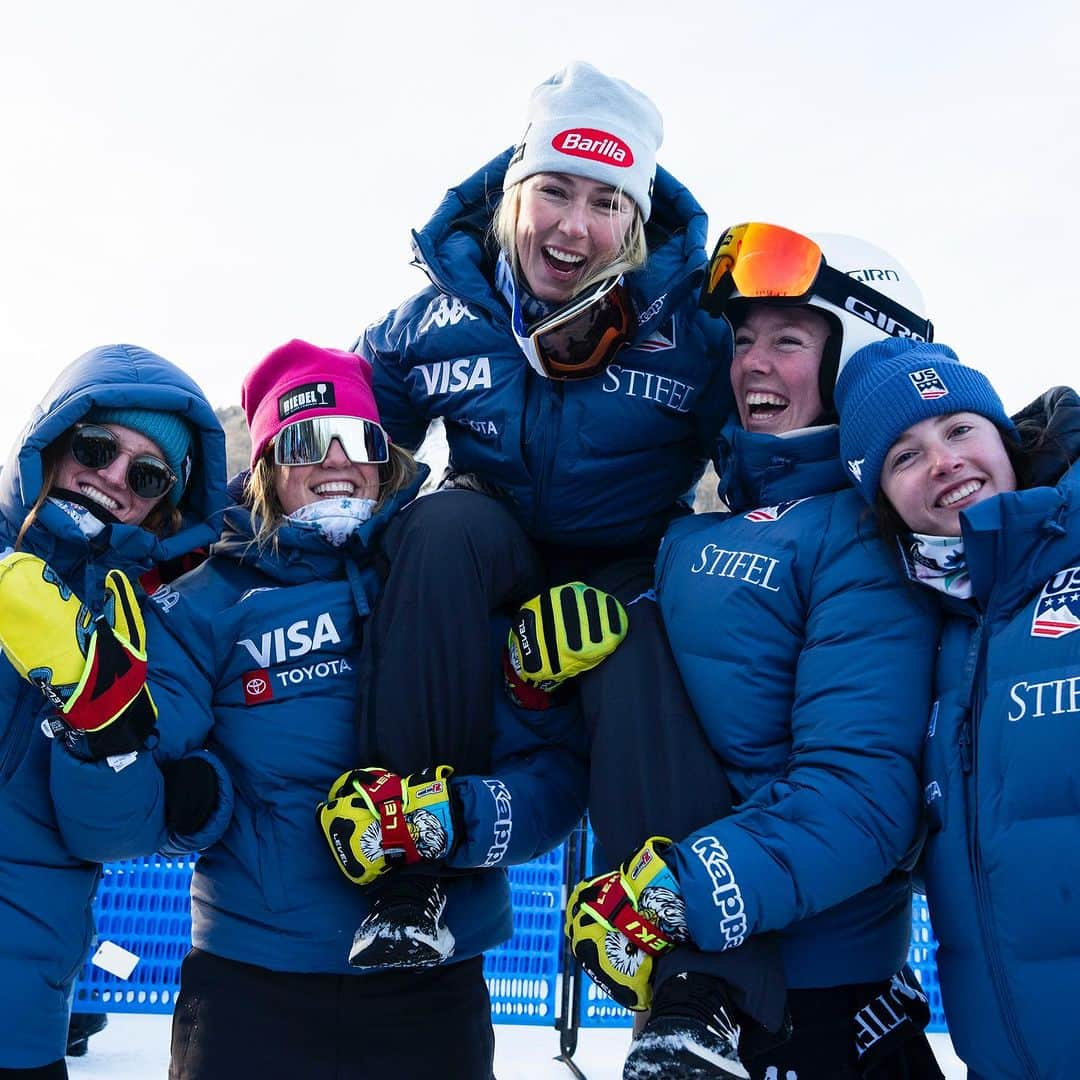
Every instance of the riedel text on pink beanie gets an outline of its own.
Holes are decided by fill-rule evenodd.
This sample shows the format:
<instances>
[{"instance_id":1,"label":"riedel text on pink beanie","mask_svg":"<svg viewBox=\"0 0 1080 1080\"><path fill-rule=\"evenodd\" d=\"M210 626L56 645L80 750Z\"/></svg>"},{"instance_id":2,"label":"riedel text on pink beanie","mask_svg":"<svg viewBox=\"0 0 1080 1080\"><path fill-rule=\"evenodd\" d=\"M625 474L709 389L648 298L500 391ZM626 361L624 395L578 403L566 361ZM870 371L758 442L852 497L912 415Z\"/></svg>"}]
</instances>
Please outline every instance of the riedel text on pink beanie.
<instances>
[{"instance_id":1,"label":"riedel text on pink beanie","mask_svg":"<svg viewBox=\"0 0 1080 1080\"><path fill-rule=\"evenodd\" d=\"M370 362L360 355L339 350L322 348L296 338L273 350L248 373L242 385L241 400L251 435L253 467L280 430L293 421L314 416L350 416L380 423L372 386L372 370Z\"/></svg>"}]
</instances>

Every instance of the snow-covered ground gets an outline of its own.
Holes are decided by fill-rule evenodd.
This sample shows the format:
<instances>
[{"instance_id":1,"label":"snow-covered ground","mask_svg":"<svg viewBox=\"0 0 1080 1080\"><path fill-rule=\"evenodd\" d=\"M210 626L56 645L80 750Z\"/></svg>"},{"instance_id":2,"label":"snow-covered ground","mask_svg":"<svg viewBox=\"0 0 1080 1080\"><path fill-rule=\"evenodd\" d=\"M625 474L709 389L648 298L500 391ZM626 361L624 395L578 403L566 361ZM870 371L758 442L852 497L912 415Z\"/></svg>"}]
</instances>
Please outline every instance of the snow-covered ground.
<instances>
[{"instance_id":1,"label":"snow-covered ground","mask_svg":"<svg viewBox=\"0 0 1080 1080\"><path fill-rule=\"evenodd\" d=\"M90 1051L84 1058L68 1058L69 1074L80 1080L161 1080L167 1073L170 1016L115 1014L110 1017L108 1028L90 1039ZM496 1025L496 1074L499 1080L569 1080L571 1074L564 1064L554 1060L559 1051L559 1034L552 1028ZM619 1080L629 1034L629 1029L584 1029L579 1034L578 1046L573 1059L589 1080ZM931 1039L940 1064L948 1080L963 1080L967 1071L954 1053L946 1035L932 1035Z\"/></svg>"}]
</instances>

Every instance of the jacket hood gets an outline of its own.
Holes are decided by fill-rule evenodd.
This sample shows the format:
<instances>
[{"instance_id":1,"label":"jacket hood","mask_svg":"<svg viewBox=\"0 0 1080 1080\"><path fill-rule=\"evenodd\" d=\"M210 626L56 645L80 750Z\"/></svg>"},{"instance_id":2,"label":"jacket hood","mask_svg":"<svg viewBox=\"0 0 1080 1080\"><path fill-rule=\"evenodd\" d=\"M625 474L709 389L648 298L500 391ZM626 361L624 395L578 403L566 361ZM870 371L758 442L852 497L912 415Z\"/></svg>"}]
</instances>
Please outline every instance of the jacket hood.
<instances>
[{"instance_id":1,"label":"jacket hood","mask_svg":"<svg viewBox=\"0 0 1080 1080\"><path fill-rule=\"evenodd\" d=\"M482 308L509 323L509 315L493 286L496 249L487 238L491 221L502 196L502 181L513 152L512 147L492 160L459 185L449 190L427 225L413 233L414 263L424 269L436 288ZM649 253L646 265L625 277L639 315L639 337L651 332L685 297L700 285L706 265L707 216L692 194L666 170L657 166L651 216L645 227Z\"/></svg>"},{"instance_id":2,"label":"jacket hood","mask_svg":"<svg viewBox=\"0 0 1080 1080\"><path fill-rule=\"evenodd\" d=\"M343 548L333 548L312 531L284 524L277 532L277 544L260 546L256 541L250 508L241 501L248 473L239 474L229 485L236 502L225 512L225 528L221 539L212 549L213 556L224 556L250 567L283 584L294 584L315 579L335 580L347 575L347 562L364 567L372 562L377 541L395 514L415 498L430 472L429 467L419 461L413 482L393 495L357 532Z\"/></svg>"},{"instance_id":3,"label":"jacket hood","mask_svg":"<svg viewBox=\"0 0 1080 1080\"><path fill-rule=\"evenodd\" d=\"M745 431L735 414L725 425L719 440L719 457L723 464L718 487L718 494L732 512L736 512L810 497L844 489L848 486L839 455L839 434L836 425L809 428L785 437Z\"/></svg>"},{"instance_id":4,"label":"jacket hood","mask_svg":"<svg viewBox=\"0 0 1080 1080\"><path fill-rule=\"evenodd\" d=\"M960 514L966 552L974 593L984 607L991 601L1009 607L1024 600L1033 590L1061 570L1080 563L1080 397L1070 388L1058 387L1048 391L1013 417L1022 440L1029 447L1037 438L1036 449L1032 452L1033 486L991 497Z\"/></svg>"},{"instance_id":5,"label":"jacket hood","mask_svg":"<svg viewBox=\"0 0 1080 1080\"><path fill-rule=\"evenodd\" d=\"M210 404L197 384L180 369L154 352L126 343L97 347L77 359L60 374L18 438L0 475L0 513L6 530L13 538L42 490L44 475L42 452L94 408L145 408L171 412L183 418L192 428L192 472L180 502L182 525L176 534L162 539L137 526L112 523L92 544L60 509L46 502L27 536L28 547L63 571L65 565L88 560L102 549L110 550L110 565L137 571L211 543L219 533L227 498L225 490L226 464L224 434Z\"/></svg>"}]
</instances>

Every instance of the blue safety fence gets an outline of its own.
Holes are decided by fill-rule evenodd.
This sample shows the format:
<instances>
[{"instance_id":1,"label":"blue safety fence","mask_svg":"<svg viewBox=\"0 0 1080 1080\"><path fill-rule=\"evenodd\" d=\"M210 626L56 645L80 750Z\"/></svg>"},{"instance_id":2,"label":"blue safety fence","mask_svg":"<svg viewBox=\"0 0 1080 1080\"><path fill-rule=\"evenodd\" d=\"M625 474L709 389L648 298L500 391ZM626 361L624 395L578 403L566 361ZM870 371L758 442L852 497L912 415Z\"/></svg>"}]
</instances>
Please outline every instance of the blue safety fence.
<instances>
[{"instance_id":1,"label":"blue safety fence","mask_svg":"<svg viewBox=\"0 0 1080 1080\"><path fill-rule=\"evenodd\" d=\"M129 978L121 979L87 961L77 984L73 1006L74 1012L171 1013L178 993L180 965L190 946L189 888L194 861L156 856L106 865L94 905L99 941L112 941L140 958ZM495 1023L555 1026L557 1018L556 999L561 965L563 908L565 900L565 845L535 861L509 870L514 909L514 935L510 941L486 955L484 969L490 992L493 1018ZM909 960L929 998L932 1012L930 1031L946 1031L934 956L937 946L931 930L925 898L917 895L913 907L912 937ZM577 1019L579 1027L630 1027L632 1014L610 1002L584 974L581 980Z\"/></svg>"}]
</instances>

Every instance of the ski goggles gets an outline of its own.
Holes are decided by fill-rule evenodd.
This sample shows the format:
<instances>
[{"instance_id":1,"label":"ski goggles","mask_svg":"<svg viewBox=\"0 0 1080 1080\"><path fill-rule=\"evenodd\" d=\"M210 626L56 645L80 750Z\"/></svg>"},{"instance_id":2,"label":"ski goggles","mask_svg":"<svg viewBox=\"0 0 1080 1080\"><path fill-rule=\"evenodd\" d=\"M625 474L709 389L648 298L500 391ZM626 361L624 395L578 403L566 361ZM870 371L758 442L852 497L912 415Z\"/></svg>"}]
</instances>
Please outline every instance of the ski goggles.
<instances>
[{"instance_id":1,"label":"ski goggles","mask_svg":"<svg viewBox=\"0 0 1080 1080\"><path fill-rule=\"evenodd\" d=\"M891 336L908 336L927 341L933 341L933 327L929 321L863 282L828 265L819 245L810 238L775 225L753 222L733 226L723 233L713 253L701 298L701 307L715 317L727 315L729 301L733 299L767 299L778 303L799 305L816 296L858 317L873 323Z\"/></svg>"},{"instance_id":2,"label":"ski goggles","mask_svg":"<svg viewBox=\"0 0 1080 1080\"><path fill-rule=\"evenodd\" d=\"M277 465L292 466L317 465L324 461L334 440L338 441L344 453L353 464L380 464L389 461L389 439L381 426L373 421L351 416L319 416L297 420L284 426L274 438L274 460Z\"/></svg>"},{"instance_id":3,"label":"ski goggles","mask_svg":"<svg viewBox=\"0 0 1080 1080\"><path fill-rule=\"evenodd\" d=\"M96 424L77 425L69 441L69 451L76 462L83 467L98 471L108 468L124 450L119 441L111 430ZM137 454L130 457L125 479L128 487L134 495L141 499L152 500L160 498L168 493L179 479L164 461L150 454Z\"/></svg>"},{"instance_id":4,"label":"ski goggles","mask_svg":"<svg viewBox=\"0 0 1080 1080\"><path fill-rule=\"evenodd\" d=\"M632 301L621 275L600 282L519 334L519 341L531 365L542 374L556 380L576 380L592 377L606 368L621 347L630 342L636 323Z\"/></svg>"}]
</instances>

